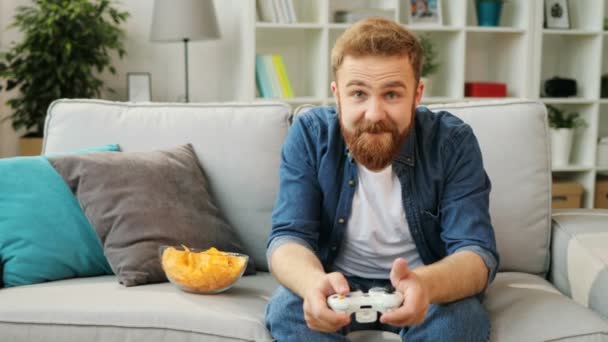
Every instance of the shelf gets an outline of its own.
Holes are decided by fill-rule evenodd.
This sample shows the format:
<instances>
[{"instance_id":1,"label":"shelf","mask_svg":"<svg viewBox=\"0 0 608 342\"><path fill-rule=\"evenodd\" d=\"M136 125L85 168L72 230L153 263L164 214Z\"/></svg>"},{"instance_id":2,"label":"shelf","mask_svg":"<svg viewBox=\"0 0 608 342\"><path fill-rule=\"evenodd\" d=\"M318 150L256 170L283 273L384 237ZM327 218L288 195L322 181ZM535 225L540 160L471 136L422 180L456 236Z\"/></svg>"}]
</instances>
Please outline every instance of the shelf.
<instances>
[{"instance_id":1,"label":"shelf","mask_svg":"<svg viewBox=\"0 0 608 342\"><path fill-rule=\"evenodd\" d=\"M432 25L401 25L411 31L418 32L458 32L464 29L462 27L448 26L442 25L444 26ZM338 30L342 31L353 25L355 23L330 23L326 26L331 30Z\"/></svg>"},{"instance_id":2,"label":"shelf","mask_svg":"<svg viewBox=\"0 0 608 342\"><path fill-rule=\"evenodd\" d=\"M542 33L548 35L580 35L593 36L598 35L602 32L600 31L592 30L588 30L566 29L543 29Z\"/></svg>"},{"instance_id":3,"label":"shelf","mask_svg":"<svg viewBox=\"0 0 608 342\"><path fill-rule=\"evenodd\" d=\"M283 98L264 98L258 97L254 100L257 102L274 102L278 101L283 102L290 104L304 104L308 103L313 104L318 104L322 102L323 102L322 99L315 97L309 96L311 97L305 97Z\"/></svg>"},{"instance_id":4,"label":"shelf","mask_svg":"<svg viewBox=\"0 0 608 342\"><path fill-rule=\"evenodd\" d=\"M546 104L592 104L596 101L592 100L594 99L590 99L579 97L557 98L542 97L538 100Z\"/></svg>"},{"instance_id":5,"label":"shelf","mask_svg":"<svg viewBox=\"0 0 608 342\"><path fill-rule=\"evenodd\" d=\"M338 30L345 30L353 24L350 23L332 23L328 24L328 26L329 29Z\"/></svg>"},{"instance_id":6,"label":"shelf","mask_svg":"<svg viewBox=\"0 0 608 342\"><path fill-rule=\"evenodd\" d=\"M461 102L462 100L463 99L449 97L445 97L433 96L427 97L423 96L422 101L421 101L423 105L426 104L441 104L450 103Z\"/></svg>"},{"instance_id":7,"label":"shelf","mask_svg":"<svg viewBox=\"0 0 608 342\"><path fill-rule=\"evenodd\" d=\"M592 171L595 169L594 168L590 166L576 165L567 165L563 166L555 167L552 168L552 172L581 172Z\"/></svg>"},{"instance_id":8,"label":"shelf","mask_svg":"<svg viewBox=\"0 0 608 342\"><path fill-rule=\"evenodd\" d=\"M600 98L599 103L603 105L608 104L608 99L604 98L602 99L601 100Z\"/></svg>"},{"instance_id":9,"label":"shelf","mask_svg":"<svg viewBox=\"0 0 608 342\"><path fill-rule=\"evenodd\" d=\"M522 34L527 33L525 29L509 27L489 27L473 26L469 26L465 28L467 32L486 33L495 33L518 34Z\"/></svg>"},{"instance_id":10,"label":"shelf","mask_svg":"<svg viewBox=\"0 0 608 342\"><path fill-rule=\"evenodd\" d=\"M318 104L324 101L320 98L314 97L294 97L296 98L284 99L280 100L290 104Z\"/></svg>"},{"instance_id":11,"label":"shelf","mask_svg":"<svg viewBox=\"0 0 608 342\"><path fill-rule=\"evenodd\" d=\"M512 100L519 99L516 97L464 97L464 100L469 101L491 101L502 100L500 101L507 100Z\"/></svg>"},{"instance_id":12,"label":"shelf","mask_svg":"<svg viewBox=\"0 0 608 342\"><path fill-rule=\"evenodd\" d=\"M476 32L468 32L466 41L465 82L498 82L506 84L507 90L507 97L521 98L526 97L526 91L528 84L525 77L521 77L529 67L525 61L528 59L530 40L530 35L516 34L499 34L489 31L480 31Z\"/></svg>"},{"instance_id":13,"label":"shelf","mask_svg":"<svg viewBox=\"0 0 608 342\"><path fill-rule=\"evenodd\" d=\"M406 28L414 32L457 32L462 31L463 27L445 26L421 25L402 25Z\"/></svg>"},{"instance_id":14,"label":"shelf","mask_svg":"<svg viewBox=\"0 0 608 342\"><path fill-rule=\"evenodd\" d=\"M542 89L543 85L546 80L557 76L576 80L578 91L578 98L592 99L597 98L597 88L600 82L599 78L601 65L602 41L599 36L579 35L547 35L542 38L542 43L539 84L537 89Z\"/></svg>"},{"instance_id":15,"label":"shelf","mask_svg":"<svg viewBox=\"0 0 608 342\"><path fill-rule=\"evenodd\" d=\"M315 23L291 23L289 24L283 23L258 22L255 24L256 28L273 29L282 29L280 30L287 29L322 29L324 25Z\"/></svg>"}]
</instances>

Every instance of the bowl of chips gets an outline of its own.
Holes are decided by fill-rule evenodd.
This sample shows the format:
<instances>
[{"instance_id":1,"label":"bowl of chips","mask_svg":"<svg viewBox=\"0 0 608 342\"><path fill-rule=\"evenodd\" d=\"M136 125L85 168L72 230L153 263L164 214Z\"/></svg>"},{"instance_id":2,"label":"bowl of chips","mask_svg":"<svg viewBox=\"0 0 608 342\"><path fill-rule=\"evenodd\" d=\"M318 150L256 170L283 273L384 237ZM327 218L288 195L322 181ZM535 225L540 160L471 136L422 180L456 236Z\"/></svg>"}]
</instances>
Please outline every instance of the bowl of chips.
<instances>
[{"instance_id":1,"label":"bowl of chips","mask_svg":"<svg viewBox=\"0 0 608 342\"><path fill-rule=\"evenodd\" d=\"M206 250L191 248L183 246L161 246L160 251L161 265L169 281L184 291L205 294L214 294L222 292L233 286L242 276L246 268L248 261L248 256L243 254L226 252L220 251L213 247Z\"/></svg>"}]
</instances>

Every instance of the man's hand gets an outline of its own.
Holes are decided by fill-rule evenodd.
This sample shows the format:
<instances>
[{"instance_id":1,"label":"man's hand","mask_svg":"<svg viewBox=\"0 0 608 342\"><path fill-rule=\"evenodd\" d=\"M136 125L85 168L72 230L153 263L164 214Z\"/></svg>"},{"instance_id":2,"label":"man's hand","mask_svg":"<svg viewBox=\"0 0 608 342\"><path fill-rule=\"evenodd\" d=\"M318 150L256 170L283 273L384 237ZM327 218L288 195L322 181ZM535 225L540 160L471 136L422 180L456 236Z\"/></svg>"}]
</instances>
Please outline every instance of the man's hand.
<instances>
[{"instance_id":1,"label":"man's hand","mask_svg":"<svg viewBox=\"0 0 608 342\"><path fill-rule=\"evenodd\" d=\"M335 332L341 328L349 324L351 320L349 316L344 313L339 313L330 309L327 304L327 297L333 294L345 294L349 293L349 286L347 281L341 273L337 272L333 272L325 275L310 289L305 293L303 307L305 320L309 328L323 332Z\"/></svg>"},{"instance_id":2,"label":"man's hand","mask_svg":"<svg viewBox=\"0 0 608 342\"><path fill-rule=\"evenodd\" d=\"M390 275L391 282L396 291L398 291L403 295L404 299L402 306L393 311L382 314L379 322L400 327L418 324L424 321L430 304L429 299L428 291L418 276L409 269L406 260L399 258L394 261Z\"/></svg>"}]
</instances>

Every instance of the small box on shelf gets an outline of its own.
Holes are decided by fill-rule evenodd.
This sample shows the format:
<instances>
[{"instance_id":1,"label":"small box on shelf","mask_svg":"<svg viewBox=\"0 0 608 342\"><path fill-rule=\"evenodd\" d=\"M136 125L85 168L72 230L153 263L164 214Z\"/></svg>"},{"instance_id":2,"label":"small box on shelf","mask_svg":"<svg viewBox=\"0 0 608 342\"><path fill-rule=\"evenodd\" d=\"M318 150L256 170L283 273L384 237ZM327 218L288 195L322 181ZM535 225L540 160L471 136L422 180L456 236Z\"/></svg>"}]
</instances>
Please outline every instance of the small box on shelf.
<instances>
[{"instance_id":1,"label":"small box on shelf","mask_svg":"<svg viewBox=\"0 0 608 342\"><path fill-rule=\"evenodd\" d=\"M552 183L552 208L581 208L582 204L583 187L579 184L575 182L567 181L557 181Z\"/></svg>"},{"instance_id":2,"label":"small box on shelf","mask_svg":"<svg viewBox=\"0 0 608 342\"><path fill-rule=\"evenodd\" d=\"M597 179L595 187L595 193L594 208L608 208L608 177L601 177Z\"/></svg>"},{"instance_id":3,"label":"small box on shelf","mask_svg":"<svg viewBox=\"0 0 608 342\"><path fill-rule=\"evenodd\" d=\"M507 87L505 83L487 82L465 82L465 96L470 97L490 97L494 98L507 96Z\"/></svg>"}]
</instances>

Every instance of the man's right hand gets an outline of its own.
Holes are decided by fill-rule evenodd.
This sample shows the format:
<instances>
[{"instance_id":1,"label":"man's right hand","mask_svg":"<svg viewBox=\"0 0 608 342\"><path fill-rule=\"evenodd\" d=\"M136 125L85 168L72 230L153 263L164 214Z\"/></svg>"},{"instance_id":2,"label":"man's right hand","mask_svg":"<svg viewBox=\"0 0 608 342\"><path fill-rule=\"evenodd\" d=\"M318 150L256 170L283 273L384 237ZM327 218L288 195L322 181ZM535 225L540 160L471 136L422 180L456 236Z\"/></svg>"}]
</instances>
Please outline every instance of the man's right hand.
<instances>
[{"instance_id":1,"label":"man's right hand","mask_svg":"<svg viewBox=\"0 0 608 342\"><path fill-rule=\"evenodd\" d=\"M343 274L338 272L333 272L320 277L319 281L305 293L303 307L305 320L309 328L322 332L335 332L350 323L351 319L347 314L336 312L329 308L327 304L327 297L333 294L346 294L350 292L349 286L347 281Z\"/></svg>"}]
</instances>

